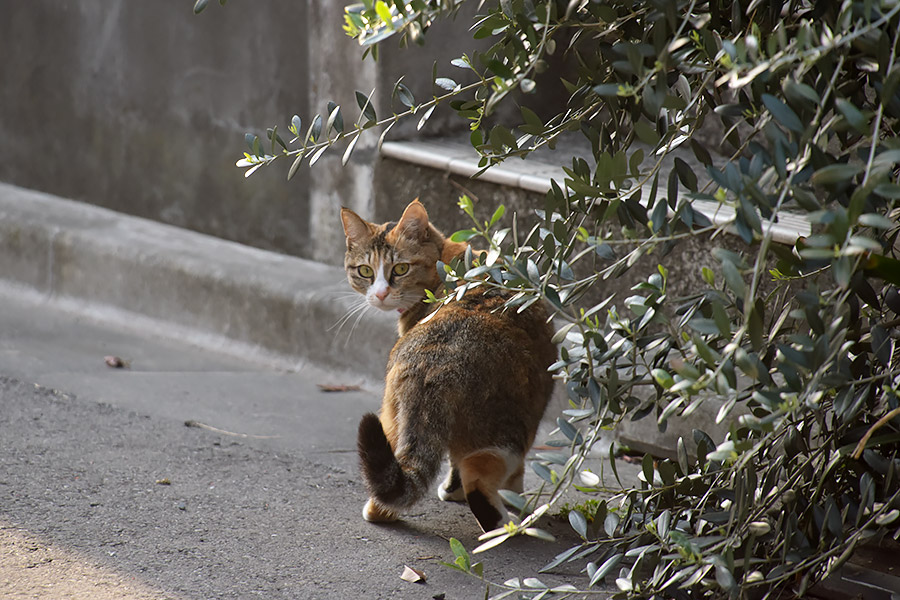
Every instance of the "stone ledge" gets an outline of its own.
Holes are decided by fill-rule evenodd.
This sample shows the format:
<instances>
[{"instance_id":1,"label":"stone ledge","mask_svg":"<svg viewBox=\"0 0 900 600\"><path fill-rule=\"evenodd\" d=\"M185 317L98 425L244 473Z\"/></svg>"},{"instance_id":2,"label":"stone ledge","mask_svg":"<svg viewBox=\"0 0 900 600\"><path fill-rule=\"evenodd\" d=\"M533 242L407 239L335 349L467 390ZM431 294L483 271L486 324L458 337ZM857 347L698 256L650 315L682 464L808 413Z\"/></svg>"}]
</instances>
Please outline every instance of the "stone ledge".
<instances>
[{"instance_id":1,"label":"stone ledge","mask_svg":"<svg viewBox=\"0 0 900 600\"><path fill-rule=\"evenodd\" d=\"M351 342L346 331L338 333L336 325L355 304L342 269L255 248L31 190L0 184L0 282L28 289L44 297L62 300L70 307L81 306L97 317L105 306L124 327L139 324L171 333L202 346L216 345L222 351L229 342L239 345L241 354L249 349L283 366L308 361L334 369L352 371L369 378L382 380L387 354L396 337L394 317L372 311L356 325Z\"/></svg>"},{"instance_id":2,"label":"stone ledge","mask_svg":"<svg viewBox=\"0 0 900 600\"><path fill-rule=\"evenodd\" d=\"M466 177L470 177L480 170L478 155L470 145L454 139L385 142L381 148L382 156ZM545 160L546 153L537 158L530 156L524 160L508 160L485 171L480 177L482 181L544 194L551 189L551 179L561 184L566 176L562 168ZM782 212L778 222L763 221L764 231L772 230L773 241L792 245L800 236L809 236L811 232L810 224L804 216L788 212ZM736 211L730 206L702 200L694 200L694 207L717 225L727 224L733 220ZM685 154L680 157L690 163L697 163L691 155ZM698 163L691 165L703 169Z\"/></svg>"}]
</instances>

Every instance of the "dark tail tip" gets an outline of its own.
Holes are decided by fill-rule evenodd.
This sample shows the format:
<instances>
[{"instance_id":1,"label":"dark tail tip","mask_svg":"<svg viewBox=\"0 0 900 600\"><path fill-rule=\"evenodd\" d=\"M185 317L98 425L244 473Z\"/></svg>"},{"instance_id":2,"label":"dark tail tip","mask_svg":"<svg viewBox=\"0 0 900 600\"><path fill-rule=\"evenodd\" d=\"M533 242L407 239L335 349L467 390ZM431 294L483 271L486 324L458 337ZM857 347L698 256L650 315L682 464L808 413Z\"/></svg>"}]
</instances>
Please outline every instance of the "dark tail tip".
<instances>
[{"instance_id":1,"label":"dark tail tip","mask_svg":"<svg viewBox=\"0 0 900 600\"><path fill-rule=\"evenodd\" d=\"M366 476L371 472L379 472L389 467L395 459L393 453L378 416L372 413L367 413L361 419L358 431L358 450L362 467Z\"/></svg>"},{"instance_id":2,"label":"dark tail tip","mask_svg":"<svg viewBox=\"0 0 900 600\"><path fill-rule=\"evenodd\" d=\"M405 478L401 468L386 437L379 418L375 414L369 413L364 415L359 425L358 434L358 450L362 474L371 495L383 503L389 504L402 496L405 491Z\"/></svg>"}]
</instances>

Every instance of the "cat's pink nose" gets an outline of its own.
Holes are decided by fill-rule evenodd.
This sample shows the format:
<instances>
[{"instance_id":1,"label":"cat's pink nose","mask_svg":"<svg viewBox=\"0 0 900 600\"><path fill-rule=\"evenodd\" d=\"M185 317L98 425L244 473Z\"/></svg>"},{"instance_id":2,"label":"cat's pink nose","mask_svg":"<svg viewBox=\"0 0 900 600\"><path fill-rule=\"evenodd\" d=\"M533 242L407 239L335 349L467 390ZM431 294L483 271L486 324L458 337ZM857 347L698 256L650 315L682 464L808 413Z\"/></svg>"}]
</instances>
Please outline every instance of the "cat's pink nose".
<instances>
[{"instance_id":1,"label":"cat's pink nose","mask_svg":"<svg viewBox=\"0 0 900 600\"><path fill-rule=\"evenodd\" d=\"M390 292L390 290L386 288L387 289L376 291L375 295L379 300L383 302L386 299Z\"/></svg>"}]
</instances>

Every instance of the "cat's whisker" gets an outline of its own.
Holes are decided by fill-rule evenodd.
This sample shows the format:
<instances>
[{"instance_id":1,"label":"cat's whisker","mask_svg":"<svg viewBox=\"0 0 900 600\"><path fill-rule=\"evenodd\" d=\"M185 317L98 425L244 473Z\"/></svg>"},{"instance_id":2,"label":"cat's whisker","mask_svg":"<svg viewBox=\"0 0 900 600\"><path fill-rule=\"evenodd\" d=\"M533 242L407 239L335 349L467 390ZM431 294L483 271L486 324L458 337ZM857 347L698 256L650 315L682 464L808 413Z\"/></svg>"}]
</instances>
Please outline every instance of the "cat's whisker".
<instances>
[{"instance_id":1,"label":"cat's whisker","mask_svg":"<svg viewBox=\"0 0 900 600\"><path fill-rule=\"evenodd\" d=\"M345 347L348 347L352 336L355 330L361 321L361 320L371 306L366 302L363 306L363 310L359 311L359 313L356 318L348 333L345 343Z\"/></svg>"},{"instance_id":2,"label":"cat's whisker","mask_svg":"<svg viewBox=\"0 0 900 600\"><path fill-rule=\"evenodd\" d=\"M336 329L334 336L339 335L344 326L352 317L358 313L364 313L369 306L367 302L363 299L354 304L338 321L328 328L328 332ZM358 297L355 293L354 295Z\"/></svg>"},{"instance_id":3,"label":"cat's whisker","mask_svg":"<svg viewBox=\"0 0 900 600\"><path fill-rule=\"evenodd\" d=\"M330 291L325 293L330 297L343 298L358 298L360 293L353 291Z\"/></svg>"},{"instance_id":4,"label":"cat's whisker","mask_svg":"<svg viewBox=\"0 0 900 600\"><path fill-rule=\"evenodd\" d=\"M364 299L360 299L356 302L354 302L344 315L329 329L333 329L336 327L340 328L344 324L353 316L358 312L364 309L368 306L368 302Z\"/></svg>"}]
</instances>

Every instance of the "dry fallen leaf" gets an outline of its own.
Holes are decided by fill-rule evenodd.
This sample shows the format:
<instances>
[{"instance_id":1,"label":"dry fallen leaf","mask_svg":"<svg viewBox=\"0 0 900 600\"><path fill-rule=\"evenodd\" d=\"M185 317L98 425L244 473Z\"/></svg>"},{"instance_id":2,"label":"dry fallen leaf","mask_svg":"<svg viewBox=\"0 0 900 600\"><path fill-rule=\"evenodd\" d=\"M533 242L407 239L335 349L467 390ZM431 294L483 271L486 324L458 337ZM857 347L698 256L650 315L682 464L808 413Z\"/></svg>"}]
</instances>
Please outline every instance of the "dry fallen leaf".
<instances>
[{"instance_id":1,"label":"dry fallen leaf","mask_svg":"<svg viewBox=\"0 0 900 600\"><path fill-rule=\"evenodd\" d=\"M123 368L127 368L130 366L130 362L123 359L117 356L108 355L104 357L106 364L110 367L119 369Z\"/></svg>"},{"instance_id":2,"label":"dry fallen leaf","mask_svg":"<svg viewBox=\"0 0 900 600\"><path fill-rule=\"evenodd\" d=\"M339 385L317 384L321 391L326 392L348 392L359 391L361 390L360 386L356 385Z\"/></svg>"},{"instance_id":3,"label":"dry fallen leaf","mask_svg":"<svg viewBox=\"0 0 900 600\"><path fill-rule=\"evenodd\" d=\"M164 478L162 479L156 480L155 483L159 485L171 485L171 482L169 478Z\"/></svg>"},{"instance_id":4,"label":"dry fallen leaf","mask_svg":"<svg viewBox=\"0 0 900 600\"><path fill-rule=\"evenodd\" d=\"M426 577L423 572L412 568L406 565L403 572L400 576L402 580L413 583L426 583Z\"/></svg>"}]
</instances>

